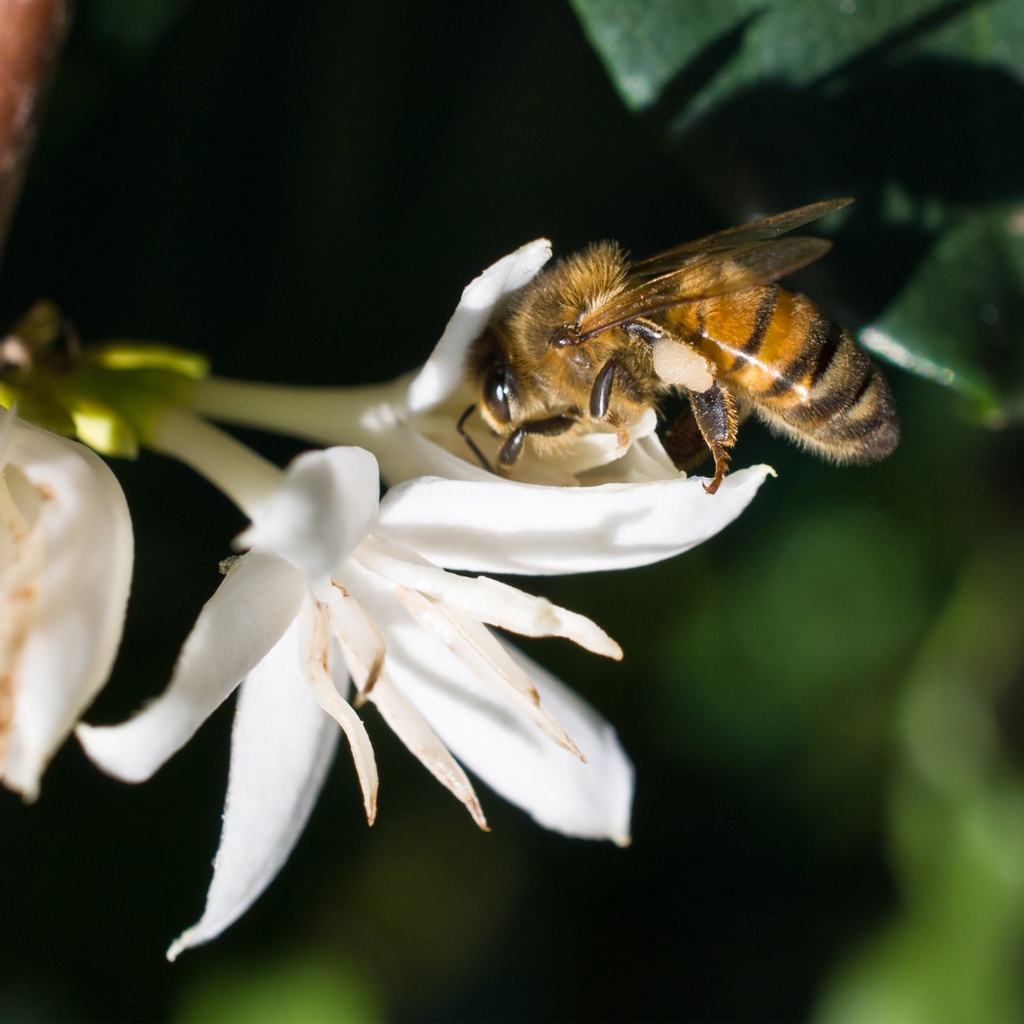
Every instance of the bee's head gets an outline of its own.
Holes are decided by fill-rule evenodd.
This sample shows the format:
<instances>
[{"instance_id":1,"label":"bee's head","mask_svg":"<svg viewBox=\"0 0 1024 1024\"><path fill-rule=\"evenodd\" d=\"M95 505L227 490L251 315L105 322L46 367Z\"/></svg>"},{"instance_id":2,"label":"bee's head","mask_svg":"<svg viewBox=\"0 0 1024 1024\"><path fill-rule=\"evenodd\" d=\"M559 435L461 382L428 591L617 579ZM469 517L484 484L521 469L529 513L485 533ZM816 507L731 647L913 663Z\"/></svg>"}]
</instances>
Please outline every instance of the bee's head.
<instances>
[{"instance_id":1,"label":"bee's head","mask_svg":"<svg viewBox=\"0 0 1024 1024\"><path fill-rule=\"evenodd\" d=\"M511 360L508 339L500 326L492 325L471 347L467 367L467 376L477 396L477 401L463 415L458 426L461 434L486 468L492 468L463 428L465 421L476 409L492 431L502 439L497 456L498 471L514 466L523 451L527 436L555 437L567 432L579 420L579 410L552 408L540 372L529 373Z\"/></svg>"}]
</instances>

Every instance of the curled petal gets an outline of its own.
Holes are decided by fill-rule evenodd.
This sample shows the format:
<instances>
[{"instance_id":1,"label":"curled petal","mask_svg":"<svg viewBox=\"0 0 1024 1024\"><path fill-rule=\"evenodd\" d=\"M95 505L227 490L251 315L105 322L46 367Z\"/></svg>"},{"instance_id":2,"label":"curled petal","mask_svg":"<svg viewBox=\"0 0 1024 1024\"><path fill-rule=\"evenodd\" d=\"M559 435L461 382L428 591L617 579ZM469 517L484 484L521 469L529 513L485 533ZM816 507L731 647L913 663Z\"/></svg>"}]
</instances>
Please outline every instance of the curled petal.
<instances>
[{"instance_id":1,"label":"curled petal","mask_svg":"<svg viewBox=\"0 0 1024 1024\"><path fill-rule=\"evenodd\" d=\"M239 546L271 552L285 558L313 579L328 575L369 532L378 509L379 483L377 461L371 453L360 448L336 447L320 451L308 452L296 458L286 471L282 485L255 515L254 523L236 539Z\"/></svg>"},{"instance_id":2,"label":"curled petal","mask_svg":"<svg viewBox=\"0 0 1024 1024\"><path fill-rule=\"evenodd\" d=\"M329 668L330 645L325 613L321 606L309 600L300 621L300 647L303 659L302 669L314 697L324 711L334 719L346 734L363 795L364 807L368 822L371 826L376 818L378 783L378 776L372 746L362 721L351 706L339 693Z\"/></svg>"},{"instance_id":3,"label":"curled petal","mask_svg":"<svg viewBox=\"0 0 1024 1024\"><path fill-rule=\"evenodd\" d=\"M458 306L428 361L410 385L407 398L409 410L414 413L423 411L442 402L461 382L467 348L484 330L496 305L508 295L525 286L551 257L551 243L545 239L538 239L525 245L488 268L465 288Z\"/></svg>"},{"instance_id":4,"label":"curled petal","mask_svg":"<svg viewBox=\"0 0 1024 1024\"><path fill-rule=\"evenodd\" d=\"M372 621L358 603L340 584L333 583L322 589L321 599L324 604L329 622L342 651L346 666L361 698L365 698L374 687L382 672L386 651L385 643Z\"/></svg>"},{"instance_id":5,"label":"curled petal","mask_svg":"<svg viewBox=\"0 0 1024 1024\"><path fill-rule=\"evenodd\" d=\"M81 724L75 732L89 757L107 773L128 782L144 781L180 749L249 672L259 664L292 623L309 586L305 578L290 563L273 555L255 551L238 559L210 601L205 605L181 651L170 682L163 694L122 725L101 727Z\"/></svg>"},{"instance_id":6,"label":"curled petal","mask_svg":"<svg viewBox=\"0 0 1024 1024\"><path fill-rule=\"evenodd\" d=\"M431 478L409 481L392 489L382 500L375 533L414 549L435 564L460 570L541 575L598 571L639 566L670 558L710 538L740 514L772 469L758 465L729 474L715 495L707 495L700 478L569 488L546 487L493 478L488 481L460 481Z\"/></svg>"},{"instance_id":7,"label":"curled petal","mask_svg":"<svg viewBox=\"0 0 1024 1024\"><path fill-rule=\"evenodd\" d=\"M133 537L127 504L115 477L99 457L83 446L17 420L13 413L6 413L0 462L4 500L17 517L5 516L4 554L0 558L0 715L7 704L7 722L0 721L0 777L5 785L34 800L44 768L109 675L121 637L132 571ZM17 537L9 531L12 522L20 523Z\"/></svg>"},{"instance_id":8,"label":"curled petal","mask_svg":"<svg viewBox=\"0 0 1024 1024\"><path fill-rule=\"evenodd\" d=\"M413 705L385 673L379 680L370 698L392 730L405 745L438 780L464 804L479 827L488 832L483 812L470 781L447 749Z\"/></svg>"},{"instance_id":9,"label":"curled petal","mask_svg":"<svg viewBox=\"0 0 1024 1024\"><path fill-rule=\"evenodd\" d=\"M607 657L621 659L622 651L617 643L588 618L553 604L545 598L534 596L487 577L470 578L450 573L429 564L407 549L371 536L357 550L355 557L362 565L395 583L427 595L449 608L483 622L526 636L557 636L572 640L584 648Z\"/></svg>"},{"instance_id":10,"label":"curled petal","mask_svg":"<svg viewBox=\"0 0 1024 1024\"><path fill-rule=\"evenodd\" d=\"M203 916L171 945L167 955L171 961L184 950L215 938L246 911L272 881L289 856L308 819L335 753L340 731L312 697L301 673L296 629L294 624L241 684L233 729L229 780L220 842L214 865L214 873Z\"/></svg>"}]
</instances>

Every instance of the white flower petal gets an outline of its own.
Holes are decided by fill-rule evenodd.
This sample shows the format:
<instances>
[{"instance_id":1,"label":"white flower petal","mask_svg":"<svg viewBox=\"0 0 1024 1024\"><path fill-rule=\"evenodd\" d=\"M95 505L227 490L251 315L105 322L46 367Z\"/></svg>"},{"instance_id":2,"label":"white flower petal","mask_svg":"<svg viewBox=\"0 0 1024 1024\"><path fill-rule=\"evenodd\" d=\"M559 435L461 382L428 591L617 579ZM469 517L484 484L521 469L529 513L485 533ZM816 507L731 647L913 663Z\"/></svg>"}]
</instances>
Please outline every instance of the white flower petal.
<instances>
[{"instance_id":1,"label":"white flower petal","mask_svg":"<svg viewBox=\"0 0 1024 1024\"><path fill-rule=\"evenodd\" d=\"M167 954L171 961L184 950L213 939L235 921L255 902L284 865L306 824L335 753L340 730L313 699L300 670L296 629L293 625L241 685L232 736L231 764L221 837L204 913L198 922L173 943Z\"/></svg>"},{"instance_id":2,"label":"white flower petal","mask_svg":"<svg viewBox=\"0 0 1024 1024\"><path fill-rule=\"evenodd\" d=\"M25 684L19 677L18 668L22 652L30 640L37 613L39 594L37 583L45 568L45 541L39 522L39 512L42 500L39 492L16 466L7 465L0 476L0 778L11 788L23 788L4 774L4 766L15 723L15 710L19 692ZM0 420L0 430L4 430L13 420Z\"/></svg>"},{"instance_id":3,"label":"white flower petal","mask_svg":"<svg viewBox=\"0 0 1024 1024\"><path fill-rule=\"evenodd\" d=\"M133 538L128 508L117 480L100 458L85 447L25 423L6 412L4 456L7 469L3 486L9 499L23 505L31 498L25 525L31 535L23 572L9 560L0 585L3 601L0 631L13 627L18 635L5 637L4 652L8 659L0 668L0 687L14 703L6 754L0 754L0 775L5 785L34 800L45 765L109 676L121 636L132 572Z\"/></svg>"},{"instance_id":4,"label":"white flower petal","mask_svg":"<svg viewBox=\"0 0 1024 1024\"><path fill-rule=\"evenodd\" d=\"M608 483L644 483L658 481L678 481L686 478L687 474L680 472L673 464L656 433L652 431L640 436L634 431L633 442L617 461L580 473L576 482L585 486L592 486Z\"/></svg>"},{"instance_id":5,"label":"white flower petal","mask_svg":"<svg viewBox=\"0 0 1024 1024\"><path fill-rule=\"evenodd\" d=\"M545 598L532 595L488 577L467 577L448 572L431 565L410 550L372 535L356 550L355 558L360 564L394 583L430 596L447 607L480 621L526 636L555 636L569 639L587 649L604 656L621 659L622 651L617 643L588 618L553 604Z\"/></svg>"},{"instance_id":6,"label":"white flower petal","mask_svg":"<svg viewBox=\"0 0 1024 1024\"><path fill-rule=\"evenodd\" d=\"M369 698L377 707L385 721L404 744L437 779L464 804L479 827L485 831L489 830L481 807L469 779L444 745L412 704L385 673L381 677Z\"/></svg>"},{"instance_id":7,"label":"white flower petal","mask_svg":"<svg viewBox=\"0 0 1024 1024\"><path fill-rule=\"evenodd\" d=\"M251 526L237 538L237 545L268 551L287 559L313 579L328 575L369 532L377 512L379 492L377 460L362 448L336 447L307 453L296 458L286 471L282 485L257 513Z\"/></svg>"},{"instance_id":8,"label":"white flower petal","mask_svg":"<svg viewBox=\"0 0 1024 1024\"><path fill-rule=\"evenodd\" d=\"M449 569L542 575L621 569L654 563L685 551L716 534L740 514L772 469L757 465L728 474L716 495L707 495L699 478L567 488L544 487L493 478L487 482L426 479L408 481L390 490L381 503L375 533L414 549L430 561Z\"/></svg>"},{"instance_id":9,"label":"white flower petal","mask_svg":"<svg viewBox=\"0 0 1024 1024\"><path fill-rule=\"evenodd\" d=\"M379 434L373 441L379 461L381 478L389 485L429 475L458 480L487 480L493 475L477 463L468 461L462 455L461 449L466 447L463 441L458 440L459 454L454 453L420 429L433 429L435 416L417 418L416 425L396 424L388 434ZM440 426L447 427L451 434L456 434L454 427L459 415L454 413L439 424L438 434L444 434Z\"/></svg>"},{"instance_id":10,"label":"white flower petal","mask_svg":"<svg viewBox=\"0 0 1024 1024\"><path fill-rule=\"evenodd\" d=\"M81 724L75 732L90 758L107 773L130 783L146 780L187 742L210 715L277 642L295 618L309 584L290 563L273 555L254 551L238 560L200 614L181 651L170 682L163 694L122 725L101 727Z\"/></svg>"},{"instance_id":11,"label":"white flower petal","mask_svg":"<svg viewBox=\"0 0 1024 1024\"><path fill-rule=\"evenodd\" d=\"M525 717L514 712L465 662L433 636L426 635L395 607L391 594L360 590L360 599L389 638L387 671L455 756L500 795L528 812L541 825L571 835L590 838L609 838L622 845L628 843L634 771L611 726L592 707L539 666L507 644L507 652L530 677L541 698L575 740L586 759L585 763L555 744Z\"/></svg>"},{"instance_id":12,"label":"white flower petal","mask_svg":"<svg viewBox=\"0 0 1024 1024\"><path fill-rule=\"evenodd\" d=\"M372 744L361 720L349 703L339 693L330 669L330 636L323 607L310 599L299 618L299 639L302 662L301 668L314 698L323 710L335 720L345 733L349 743L361 789L368 823L372 825L376 817L378 786L378 776Z\"/></svg>"},{"instance_id":13,"label":"white flower petal","mask_svg":"<svg viewBox=\"0 0 1024 1024\"><path fill-rule=\"evenodd\" d=\"M583 434L561 436L553 450L538 452L528 438L522 455L508 472L508 478L525 483L559 486L576 486L584 481L591 482L625 482L628 478L621 464L639 441L654 435L658 420L655 409L649 407L629 430L595 429ZM681 475L666 456L666 462L652 479L679 479ZM496 465L501 439L492 437L481 446L484 453L493 452L492 464Z\"/></svg>"},{"instance_id":14,"label":"white flower petal","mask_svg":"<svg viewBox=\"0 0 1024 1024\"><path fill-rule=\"evenodd\" d=\"M528 737L502 733L501 738L510 742L503 751L496 744L484 747L479 736L472 733L478 723L469 723L470 733L463 732L458 740L453 739L453 751L496 791L527 811L542 825L572 835L590 838L609 838L622 847L630 843L630 823L635 777L633 765L621 744L614 728L592 706L553 675L510 644L505 644L513 658L529 673L544 703L573 735L587 760L585 764L571 758L559 760L544 748L536 749L536 761L524 751L519 755L515 752ZM471 756L466 749L467 742L475 749Z\"/></svg>"},{"instance_id":15,"label":"white flower petal","mask_svg":"<svg viewBox=\"0 0 1024 1024\"><path fill-rule=\"evenodd\" d=\"M525 286L551 257L551 243L545 239L538 239L523 246L491 266L466 287L457 308L432 354L409 388L407 401L409 410L415 414L440 403L456 388L462 379L466 353L469 346L484 330L496 305L507 296Z\"/></svg>"}]
</instances>

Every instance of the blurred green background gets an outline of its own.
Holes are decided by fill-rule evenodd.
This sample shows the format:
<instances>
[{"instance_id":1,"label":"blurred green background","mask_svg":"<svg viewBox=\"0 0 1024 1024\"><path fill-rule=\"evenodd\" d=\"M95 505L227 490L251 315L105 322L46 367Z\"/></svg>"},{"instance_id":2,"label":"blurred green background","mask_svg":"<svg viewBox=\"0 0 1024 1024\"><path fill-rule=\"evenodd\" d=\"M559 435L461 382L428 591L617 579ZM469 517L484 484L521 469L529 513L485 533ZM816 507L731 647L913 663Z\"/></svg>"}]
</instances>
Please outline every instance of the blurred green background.
<instances>
[{"instance_id":1,"label":"blurred green background","mask_svg":"<svg viewBox=\"0 0 1024 1024\"><path fill-rule=\"evenodd\" d=\"M642 255L746 218L844 194L859 201L835 228L836 250L795 282L851 328L877 327L904 361L952 387L889 367L905 436L894 457L874 469L834 469L747 425L733 464L767 461L778 469L742 518L714 541L667 564L613 575L529 581L525 585L598 620L627 650L619 666L551 641L523 645L612 720L638 767L633 845L627 850L550 835L486 790L487 836L373 718L382 785L378 824L364 827L352 767L340 758L293 858L254 908L217 942L166 964L166 945L201 913L226 782L230 709L225 709L149 784L133 789L99 775L72 742L55 760L34 807L0 792L0 1021L1017 1020L1024 1018L1024 543L1021 414L1024 318L1024 4L869 0L566 2L177 0L82 0L4 260L0 316L8 324L40 294L59 301L84 337L143 336L209 352L217 373L261 380L347 384L388 379L424 360L467 282L497 257L542 234L562 253L607 236ZM113 678L89 718L113 722L159 691L241 519L225 500L181 467L149 454L115 466L133 510L139 554L126 640ZM282 463L297 449L286 441L245 436Z\"/></svg>"}]
</instances>

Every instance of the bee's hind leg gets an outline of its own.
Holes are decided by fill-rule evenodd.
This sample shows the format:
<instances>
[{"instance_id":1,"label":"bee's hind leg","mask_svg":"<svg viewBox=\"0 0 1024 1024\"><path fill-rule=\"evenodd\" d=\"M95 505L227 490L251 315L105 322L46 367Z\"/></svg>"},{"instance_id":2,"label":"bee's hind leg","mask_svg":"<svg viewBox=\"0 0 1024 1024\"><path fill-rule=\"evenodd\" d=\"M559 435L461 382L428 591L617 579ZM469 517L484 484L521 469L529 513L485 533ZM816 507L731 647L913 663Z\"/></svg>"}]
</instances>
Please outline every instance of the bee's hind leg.
<instances>
[{"instance_id":1,"label":"bee's hind leg","mask_svg":"<svg viewBox=\"0 0 1024 1024\"><path fill-rule=\"evenodd\" d=\"M707 493L714 495L728 470L730 451L736 441L738 418L734 399L716 382L704 392L686 391L690 406L674 422L665 435L665 449L678 469L688 469L700 463L709 450L715 461L715 473L711 483L704 486Z\"/></svg>"}]
</instances>

